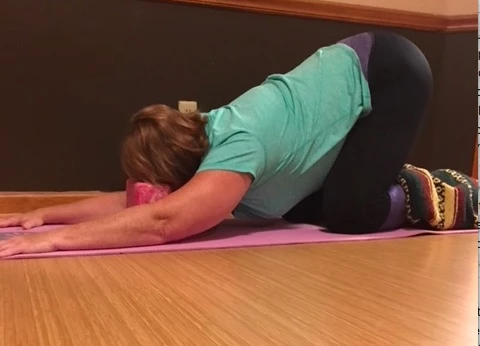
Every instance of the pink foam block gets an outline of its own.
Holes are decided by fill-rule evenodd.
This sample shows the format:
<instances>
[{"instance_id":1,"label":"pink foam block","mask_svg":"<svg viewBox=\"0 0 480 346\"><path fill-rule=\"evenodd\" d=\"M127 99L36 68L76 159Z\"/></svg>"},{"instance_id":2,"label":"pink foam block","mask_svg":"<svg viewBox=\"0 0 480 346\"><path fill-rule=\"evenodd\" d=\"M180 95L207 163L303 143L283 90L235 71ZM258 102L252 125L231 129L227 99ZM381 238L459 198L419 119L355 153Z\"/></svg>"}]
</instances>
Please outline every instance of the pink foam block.
<instances>
[{"instance_id":1,"label":"pink foam block","mask_svg":"<svg viewBox=\"0 0 480 346\"><path fill-rule=\"evenodd\" d=\"M171 193L171 189L167 186L155 186L147 183L139 182L134 181L129 179L126 185L127 203L127 207L139 205L152 203L164 198Z\"/></svg>"}]
</instances>

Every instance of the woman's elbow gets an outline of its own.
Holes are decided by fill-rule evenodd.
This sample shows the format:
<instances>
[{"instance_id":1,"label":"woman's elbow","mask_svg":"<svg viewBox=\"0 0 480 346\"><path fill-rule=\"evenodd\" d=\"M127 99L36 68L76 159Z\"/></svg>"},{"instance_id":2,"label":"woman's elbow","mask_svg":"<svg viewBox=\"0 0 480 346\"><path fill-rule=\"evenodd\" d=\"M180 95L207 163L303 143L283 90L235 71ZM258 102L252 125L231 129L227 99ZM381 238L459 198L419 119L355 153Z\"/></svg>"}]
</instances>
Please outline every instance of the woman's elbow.
<instances>
[{"instance_id":1,"label":"woman's elbow","mask_svg":"<svg viewBox=\"0 0 480 346\"><path fill-rule=\"evenodd\" d=\"M209 220L197 219L191 215L182 214L159 220L156 221L155 229L155 233L160 236L163 242L167 243L184 239L204 232L220 224L223 219L219 219L218 222L214 220Z\"/></svg>"},{"instance_id":2,"label":"woman's elbow","mask_svg":"<svg viewBox=\"0 0 480 346\"><path fill-rule=\"evenodd\" d=\"M180 240L185 238L189 236L188 231L189 226L188 223L188 219L179 215L170 215L172 216L161 215L154 211L151 216L151 223L150 232L162 242L160 243L167 243Z\"/></svg>"},{"instance_id":3,"label":"woman's elbow","mask_svg":"<svg viewBox=\"0 0 480 346\"><path fill-rule=\"evenodd\" d=\"M153 238L154 238L156 243L161 244L170 242L174 240L178 240L174 235L179 234L179 228L169 219L160 219L153 216L148 224L148 226L144 228L144 232Z\"/></svg>"}]
</instances>

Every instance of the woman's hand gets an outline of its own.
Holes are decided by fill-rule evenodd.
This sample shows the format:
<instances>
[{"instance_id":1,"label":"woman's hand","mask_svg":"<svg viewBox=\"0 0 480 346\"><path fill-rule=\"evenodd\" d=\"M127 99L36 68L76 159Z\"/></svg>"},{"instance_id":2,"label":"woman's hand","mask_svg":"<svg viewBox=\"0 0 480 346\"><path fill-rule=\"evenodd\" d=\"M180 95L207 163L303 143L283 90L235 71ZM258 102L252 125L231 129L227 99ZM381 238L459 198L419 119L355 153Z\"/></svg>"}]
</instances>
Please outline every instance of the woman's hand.
<instances>
[{"instance_id":1,"label":"woman's hand","mask_svg":"<svg viewBox=\"0 0 480 346\"><path fill-rule=\"evenodd\" d=\"M17 214L1 219L0 220L0 228L7 227L16 227L18 226L24 229L30 229L42 226L45 222L45 217L43 211L40 209L34 211L21 214Z\"/></svg>"},{"instance_id":2,"label":"woman's hand","mask_svg":"<svg viewBox=\"0 0 480 346\"><path fill-rule=\"evenodd\" d=\"M11 238L0 242L0 258L3 258L19 254L36 253L50 252L56 250L55 245L53 239L52 232L47 232L43 233L33 233L17 236Z\"/></svg>"}]
</instances>

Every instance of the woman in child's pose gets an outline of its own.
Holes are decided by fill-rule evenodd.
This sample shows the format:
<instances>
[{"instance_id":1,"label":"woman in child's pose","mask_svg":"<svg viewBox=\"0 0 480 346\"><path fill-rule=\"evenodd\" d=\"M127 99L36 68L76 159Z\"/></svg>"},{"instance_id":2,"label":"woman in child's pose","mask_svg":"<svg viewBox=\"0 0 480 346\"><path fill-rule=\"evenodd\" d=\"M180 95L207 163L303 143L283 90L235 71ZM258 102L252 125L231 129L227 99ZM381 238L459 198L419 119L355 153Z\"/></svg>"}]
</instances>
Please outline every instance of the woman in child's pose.
<instances>
[{"instance_id":1,"label":"woman in child's pose","mask_svg":"<svg viewBox=\"0 0 480 346\"><path fill-rule=\"evenodd\" d=\"M71 224L43 234L23 236L0 242L0 257L21 253L61 250L110 248L159 244L179 240L205 231L225 220L232 212L235 218L267 220L284 219L288 221L323 224L332 232L350 233L379 231L401 226L405 221L405 204L402 189L395 185L395 179L405 162L421 126L432 91L432 78L428 62L420 50L404 37L389 33L364 33L318 50L289 73L269 76L263 84L248 91L228 105L205 114L198 113L185 115L164 105L155 105L143 109L133 116L130 132L124 141L122 161L126 174L132 179L158 185L169 185L174 192L158 202L126 208L126 192L118 192L72 204L43 209L9 218L0 223L2 227L18 225L29 228L48 223Z\"/></svg>"}]
</instances>

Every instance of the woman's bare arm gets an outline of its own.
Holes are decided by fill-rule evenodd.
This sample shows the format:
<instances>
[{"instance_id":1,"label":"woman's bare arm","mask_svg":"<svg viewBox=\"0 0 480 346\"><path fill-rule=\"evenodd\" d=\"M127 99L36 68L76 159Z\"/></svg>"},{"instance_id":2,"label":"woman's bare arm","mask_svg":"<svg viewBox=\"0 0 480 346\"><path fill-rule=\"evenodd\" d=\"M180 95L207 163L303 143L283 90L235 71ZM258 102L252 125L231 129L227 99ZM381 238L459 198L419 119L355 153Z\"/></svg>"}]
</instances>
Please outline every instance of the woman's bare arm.
<instances>
[{"instance_id":1,"label":"woman's bare arm","mask_svg":"<svg viewBox=\"0 0 480 346\"><path fill-rule=\"evenodd\" d=\"M42 209L38 210L44 215L44 222L53 224L57 223L62 224L75 224L99 218L119 212L126 208L126 194L125 190L120 192L115 192L102 194L99 196L72 203Z\"/></svg>"},{"instance_id":2,"label":"woman's bare arm","mask_svg":"<svg viewBox=\"0 0 480 346\"><path fill-rule=\"evenodd\" d=\"M74 224L91 220L109 215L125 209L126 205L126 192L114 192L112 193L105 193L98 196L72 203L44 208L41 208L31 212L11 216L0 220L0 227L21 226L27 229L45 224Z\"/></svg>"},{"instance_id":3,"label":"woman's bare arm","mask_svg":"<svg viewBox=\"0 0 480 346\"><path fill-rule=\"evenodd\" d=\"M252 180L249 175L223 171L206 171L198 174L186 185L160 201L150 204L133 207L100 219L52 231L48 237L53 243L53 248L61 250L108 248L153 245L179 240L205 231L219 224L229 216L231 212L237 205L250 187Z\"/></svg>"},{"instance_id":4,"label":"woman's bare arm","mask_svg":"<svg viewBox=\"0 0 480 346\"><path fill-rule=\"evenodd\" d=\"M68 250L112 248L155 245L182 239L205 231L217 225L227 218L246 193L252 181L250 175L221 171L209 171L197 174L191 181L182 188L163 199L155 203L127 208L121 211L102 218L46 232L29 234L0 241L0 258L22 253L45 252L60 250ZM70 213L64 212L63 217Z\"/></svg>"}]
</instances>

